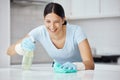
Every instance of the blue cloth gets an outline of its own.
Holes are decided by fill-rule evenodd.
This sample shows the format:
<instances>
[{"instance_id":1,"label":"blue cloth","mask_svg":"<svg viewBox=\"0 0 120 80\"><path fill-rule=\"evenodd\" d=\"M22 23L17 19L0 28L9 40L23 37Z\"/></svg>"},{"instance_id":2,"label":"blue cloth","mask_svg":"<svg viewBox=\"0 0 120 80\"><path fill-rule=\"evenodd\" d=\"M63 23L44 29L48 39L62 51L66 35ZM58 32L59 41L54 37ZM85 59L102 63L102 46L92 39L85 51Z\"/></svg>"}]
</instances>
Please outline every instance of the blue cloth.
<instances>
[{"instance_id":1,"label":"blue cloth","mask_svg":"<svg viewBox=\"0 0 120 80\"><path fill-rule=\"evenodd\" d=\"M56 62L55 62L53 67L55 72L58 73L73 73L77 72L76 66L73 64L69 62L67 62L62 65L60 63Z\"/></svg>"},{"instance_id":2,"label":"blue cloth","mask_svg":"<svg viewBox=\"0 0 120 80\"><path fill-rule=\"evenodd\" d=\"M70 62L65 62L67 63L62 64L61 67L63 69L76 70L77 70L76 65L75 65Z\"/></svg>"},{"instance_id":3,"label":"blue cloth","mask_svg":"<svg viewBox=\"0 0 120 80\"><path fill-rule=\"evenodd\" d=\"M55 60L61 64L65 63L66 62L81 62L82 60L80 54L80 52L78 46L79 43L86 39L86 36L84 32L80 26L67 24L66 27L66 38L65 42L64 47L60 49L56 48L54 44L53 44L51 40L48 32L45 25L42 25L34 29L30 32L29 31L29 35L33 37L35 40L40 42L43 46L49 55Z\"/></svg>"},{"instance_id":4,"label":"blue cloth","mask_svg":"<svg viewBox=\"0 0 120 80\"><path fill-rule=\"evenodd\" d=\"M32 41L30 37L23 39L21 43L22 50L23 49L26 51L33 51L35 49L35 45Z\"/></svg>"}]
</instances>

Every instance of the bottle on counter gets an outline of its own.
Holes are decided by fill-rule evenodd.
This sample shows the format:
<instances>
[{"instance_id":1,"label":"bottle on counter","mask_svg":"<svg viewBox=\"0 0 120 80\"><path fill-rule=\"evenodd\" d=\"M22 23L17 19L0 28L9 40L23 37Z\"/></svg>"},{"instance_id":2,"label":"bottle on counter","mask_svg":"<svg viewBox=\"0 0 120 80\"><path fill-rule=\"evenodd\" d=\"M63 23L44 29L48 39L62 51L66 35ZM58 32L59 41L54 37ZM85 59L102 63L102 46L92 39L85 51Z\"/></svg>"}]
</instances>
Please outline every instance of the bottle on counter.
<instances>
[{"instance_id":1,"label":"bottle on counter","mask_svg":"<svg viewBox=\"0 0 120 80\"><path fill-rule=\"evenodd\" d=\"M22 65L22 69L25 70L29 70L31 68L34 55L33 51L25 51L24 56L23 54Z\"/></svg>"},{"instance_id":2,"label":"bottle on counter","mask_svg":"<svg viewBox=\"0 0 120 80\"><path fill-rule=\"evenodd\" d=\"M24 53L22 61L22 68L25 70L29 70L31 68L34 55L33 51L34 53L34 50L29 49L31 50L24 49ZM35 41L33 38L33 37L28 38L33 42L34 45Z\"/></svg>"}]
</instances>

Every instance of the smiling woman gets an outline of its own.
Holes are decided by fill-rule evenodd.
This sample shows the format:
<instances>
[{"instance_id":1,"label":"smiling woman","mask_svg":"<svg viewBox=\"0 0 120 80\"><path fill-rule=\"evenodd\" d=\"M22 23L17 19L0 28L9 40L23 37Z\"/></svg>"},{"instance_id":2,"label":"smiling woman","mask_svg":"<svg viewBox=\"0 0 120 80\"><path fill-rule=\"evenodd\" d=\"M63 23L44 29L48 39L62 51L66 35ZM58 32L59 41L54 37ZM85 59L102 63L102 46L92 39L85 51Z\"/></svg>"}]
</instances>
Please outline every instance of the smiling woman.
<instances>
[{"instance_id":1,"label":"smiling woman","mask_svg":"<svg viewBox=\"0 0 120 80\"><path fill-rule=\"evenodd\" d=\"M62 48L64 46L66 34L66 27L63 25L62 24L64 23L64 19L63 21L62 18L53 13L46 15L45 18L45 24L48 31L50 35L51 40L56 47L58 48Z\"/></svg>"},{"instance_id":2,"label":"smiling woman","mask_svg":"<svg viewBox=\"0 0 120 80\"><path fill-rule=\"evenodd\" d=\"M47 4L44 10L44 25L37 27L29 32L26 37L22 39L13 46L10 46L8 50L8 54L10 55L17 52L15 49L15 47L19 44L21 44L20 49L26 51L29 50L34 50L35 46L30 38L31 36L35 41L35 42L37 41L41 43L49 55L53 60L55 64L54 63L54 67L53 65L55 71L59 72L63 72L67 73L72 72L76 72L80 70L83 70L94 69L94 63L91 51L91 49L88 42L87 38L81 27L76 25L68 24L66 20L64 10L62 6L60 4L51 2L52 3ZM23 52L23 56L24 55L24 51ZM30 41L25 41L28 40Z\"/></svg>"}]
</instances>

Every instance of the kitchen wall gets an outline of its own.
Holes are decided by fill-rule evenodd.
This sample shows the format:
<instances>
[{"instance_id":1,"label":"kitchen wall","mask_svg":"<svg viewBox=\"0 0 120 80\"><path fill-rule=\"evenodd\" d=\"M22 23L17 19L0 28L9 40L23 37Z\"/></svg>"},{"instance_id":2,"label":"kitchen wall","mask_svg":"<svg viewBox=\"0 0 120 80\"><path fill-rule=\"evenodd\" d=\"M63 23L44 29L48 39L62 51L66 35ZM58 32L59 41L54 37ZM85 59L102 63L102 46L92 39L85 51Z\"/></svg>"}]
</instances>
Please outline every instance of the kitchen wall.
<instances>
[{"instance_id":1,"label":"kitchen wall","mask_svg":"<svg viewBox=\"0 0 120 80\"><path fill-rule=\"evenodd\" d=\"M111 18L104 18L86 19L68 20L68 22L73 24L80 25L84 30L85 31L89 41L92 48L96 50L97 51L93 54L102 55L120 55L120 42L119 44L120 38L119 36L120 32L120 17L116 17ZM26 34L32 29L42 24L43 24L43 10L45 5L36 6L34 5L26 5L28 6L16 4L12 4L11 7L11 43L13 43L20 38L21 38ZM48 55L41 45L42 44L37 44L36 47L35 54L34 63L40 63L44 62L49 63L47 62L52 62L52 60ZM16 55L11 58L11 64L21 63L22 56Z\"/></svg>"},{"instance_id":2,"label":"kitchen wall","mask_svg":"<svg viewBox=\"0 0 120 80\"><path fill-rule=\"evenodd\" d=\"M6 51L10 43L10 4L9 0L0 0L0 67L6 67L10 65L10 58L6 53Z\"/></svg>"},{"instance_id":3,"label":"kitchen wall","mask_svg":"<svg viewBox=\"0 0 120 80\"><path fill-rule=\"evenodd\" d=\"M119 36L120 32L120 17L115 17L117 18L112 17L114 18L107 18L91 19L76 20L72 20L68 22L79 25L82 27L83 27L83 28L86 33L91 46L91 47L96 49L96 54L99 55L120 55L120 42L119 44L120 38Z\"/></svg>"}]
</instances>

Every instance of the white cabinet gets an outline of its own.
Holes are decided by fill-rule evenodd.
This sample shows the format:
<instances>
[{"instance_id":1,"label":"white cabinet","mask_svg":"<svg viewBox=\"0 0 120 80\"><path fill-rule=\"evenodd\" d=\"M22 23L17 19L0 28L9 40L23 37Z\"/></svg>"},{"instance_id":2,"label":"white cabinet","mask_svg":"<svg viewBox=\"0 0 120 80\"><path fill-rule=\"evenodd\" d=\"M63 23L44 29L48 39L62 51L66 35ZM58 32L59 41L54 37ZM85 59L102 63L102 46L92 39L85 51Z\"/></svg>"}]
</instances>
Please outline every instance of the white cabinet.
<instances>
[{"instance_id":1,"label":"white cabinet","mask_svg":"<svg viewBox=\"0 0 120 80\"><path fill-rule=\"evenodd\" d=\"M105 17L109 17L120 16L120 0L101 0L101 12L100 10L101 15Z\"/></svg>"},{"instance_id":2,"label":"white cabinet","mask_svg":"<svg viewBox=\"0 0 120 80\"><path fill-rule=\"evenodd\" d=\"M120 0L54 0L52 1L57 2L61 4L65 10L66 15L68 19L78 19L91 18L95 18L110 17L116 17L120 16Z\"/></svg>"},{"instance_id":3,"label":"white cabinet","mask_svg":"<svg viewBox=\"0 0 120 80\"><path fill-rule=\"evenodd\" d=\"M68 18L72 19L76 19L85 18L90 18L98 16L99 12L99 0L72 0L71 3L71 7L72 5L71 10L71 16Z\"/></svg>"}]
</instances>

